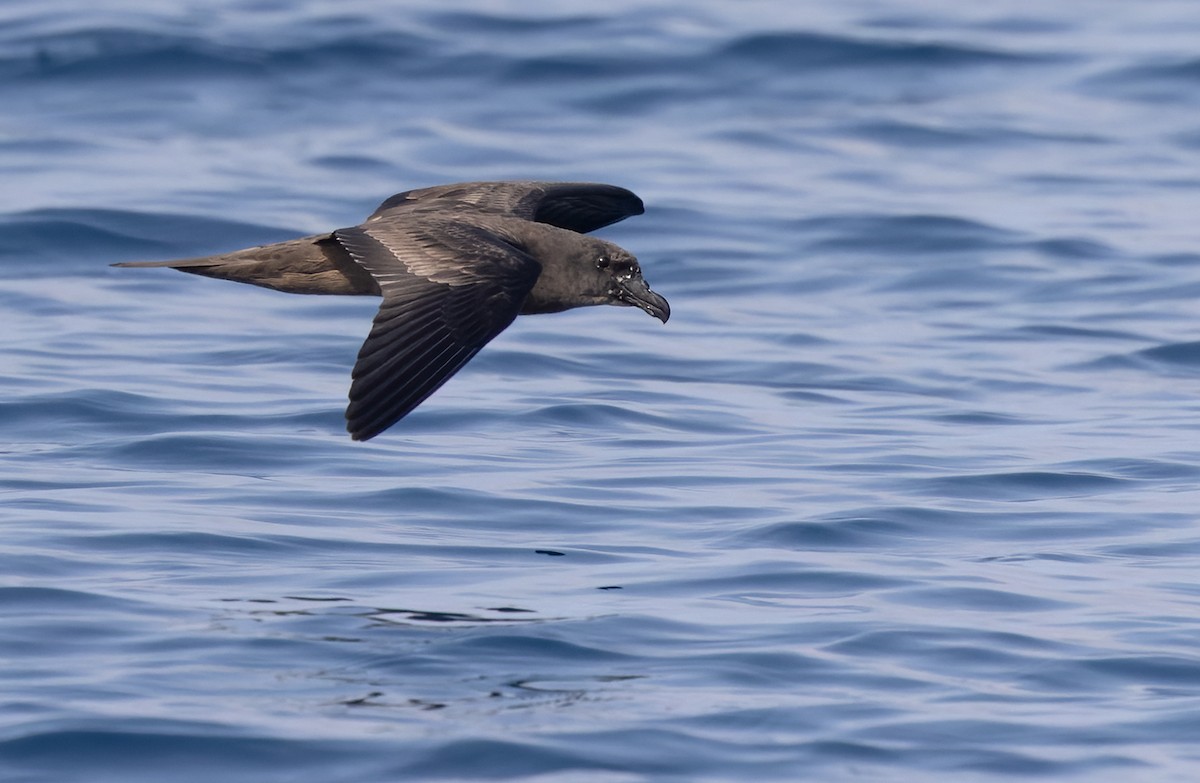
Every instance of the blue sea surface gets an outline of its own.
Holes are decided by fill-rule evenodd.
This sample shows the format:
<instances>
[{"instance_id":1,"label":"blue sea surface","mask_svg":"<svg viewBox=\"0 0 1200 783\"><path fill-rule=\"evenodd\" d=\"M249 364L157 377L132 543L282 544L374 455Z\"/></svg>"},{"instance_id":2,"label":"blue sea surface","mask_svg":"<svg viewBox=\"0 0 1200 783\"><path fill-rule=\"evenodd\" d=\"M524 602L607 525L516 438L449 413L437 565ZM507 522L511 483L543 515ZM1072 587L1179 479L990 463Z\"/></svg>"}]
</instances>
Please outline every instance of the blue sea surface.
<instances>
[{"instance_id":1,"label":"blue sea surface","mask_svg":"<svg viewBox=\"0 0 1200 783\"><path fill-rule=\"evenodd\" d=\"M363 783L500 780L625 783L645 781L1194 781L1200 779L1200 54L1200 6L1190 0L965 3L940 0L541 3L224 0L203 3L7 0L0 9L0 782L9 783ZM480 179L592 180L630 187L648 211L600 233L633 252L674 311L667 326L630 307L522 317L410 417L368 444L350 441L342 420L350 371L378 300L296 296L159 269L111 269L110 262L199 256L356 224L392 192Z\"/></svg>"}]
</instances>

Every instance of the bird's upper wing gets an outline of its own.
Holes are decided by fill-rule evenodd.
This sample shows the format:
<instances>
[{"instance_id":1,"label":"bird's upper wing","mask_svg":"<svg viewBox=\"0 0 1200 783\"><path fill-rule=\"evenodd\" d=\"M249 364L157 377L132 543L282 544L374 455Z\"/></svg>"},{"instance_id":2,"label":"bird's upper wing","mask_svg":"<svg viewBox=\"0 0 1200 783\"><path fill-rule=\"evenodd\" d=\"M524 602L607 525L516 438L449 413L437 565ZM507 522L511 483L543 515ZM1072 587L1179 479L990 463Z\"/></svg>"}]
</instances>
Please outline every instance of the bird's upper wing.
<instances>
[{"instance_id":1,"label":"bird's upper wing","mask_svg":"<svg viewBox=\"0 0 1200 783\"><path fill-rule=\"evenodd\" d=\"M514 181L451 184L399 193L385 200L368 219L367 223L402 212L432 209L443 211L469 211L508 215L582 233L589 232L644 212L644 207L640 198L627 189L605 184Z\"/></svg>"},{"instance_id":2,"label":"bird's upper wing","mask_svg":"<svg viewBox=\"0 0 1200 783\"><path fill-rule=\"evenodd\" d=\"M530 255L485 229L465 223L434 218L409 221L384 221L334 232L335 240L378 281L384 299L353 370L346 426L355 440L366 440L385 430L422 402L513 321L542 268Z\"/></svg>"}]
</instances>

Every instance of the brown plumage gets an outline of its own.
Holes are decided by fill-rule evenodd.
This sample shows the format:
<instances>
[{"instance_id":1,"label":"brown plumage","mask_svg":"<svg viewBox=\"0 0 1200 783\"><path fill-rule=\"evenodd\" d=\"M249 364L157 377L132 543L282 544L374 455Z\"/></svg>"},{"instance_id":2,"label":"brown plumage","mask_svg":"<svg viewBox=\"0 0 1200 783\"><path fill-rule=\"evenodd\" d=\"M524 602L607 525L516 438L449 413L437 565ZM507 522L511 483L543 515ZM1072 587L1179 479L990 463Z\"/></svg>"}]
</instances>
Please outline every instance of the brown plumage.
<instances>
[{"instance_id":1,"label":"brown plumage","mask_svg":"<svg viewBox=\"0 0 1200 783\"><path fill-rule=\"evenodd\" d=\"M127 267L169 267L200 275L263 286L290 293L383 296L383 301L353 370L346 426L354 439L366 440L385 430L415 408L520 314L546 313L595 304L633 305L666 322L670 313L668 302L646 285L635 257L618 246L583 234L645 211L640 198L624 188L594 183L476 182L413 190L390 197L360 226L215 256L164 262L130 262L115 265Z\"/></svg>"}]
</instances>

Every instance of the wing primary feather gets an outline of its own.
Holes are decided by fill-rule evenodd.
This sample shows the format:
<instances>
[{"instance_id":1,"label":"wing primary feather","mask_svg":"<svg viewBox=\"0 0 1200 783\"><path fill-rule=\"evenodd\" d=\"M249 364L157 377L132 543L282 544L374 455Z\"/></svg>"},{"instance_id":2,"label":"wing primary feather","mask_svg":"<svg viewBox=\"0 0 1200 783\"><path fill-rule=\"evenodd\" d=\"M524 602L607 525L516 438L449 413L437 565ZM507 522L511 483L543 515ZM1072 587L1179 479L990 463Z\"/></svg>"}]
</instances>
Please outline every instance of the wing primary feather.
<instances>
[{"instance_id":1,"label":"wing primary feather","mask_svg":"<svg viewBox=\"0 0 1200 783\"><path fill-rule=\"evenodd\" d=\"M464 352L456 352L443 362L443 366L416 386L409 386L382 401L356 408L353 404L347 413L348 427L355 439L364 440L389 427L416 407L436 391L452 376L453 372L470 360L479 350L475 349Z\"/></svg>"}]
</instances>

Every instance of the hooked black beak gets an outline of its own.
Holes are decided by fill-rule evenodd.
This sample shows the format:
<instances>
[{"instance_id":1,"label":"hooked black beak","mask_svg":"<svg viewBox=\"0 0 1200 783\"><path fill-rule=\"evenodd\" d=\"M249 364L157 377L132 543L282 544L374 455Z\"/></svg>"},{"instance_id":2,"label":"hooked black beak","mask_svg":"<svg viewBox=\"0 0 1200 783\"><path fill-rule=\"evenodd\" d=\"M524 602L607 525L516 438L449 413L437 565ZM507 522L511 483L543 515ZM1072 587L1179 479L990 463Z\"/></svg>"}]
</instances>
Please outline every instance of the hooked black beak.
<instances>
[{"instance_id":1,"label":"hooked black beak","mask_svg":"<svg viewBox=\"0 0 1200 783\"><path fill-rule=\"evenodd\" d=\"M617 298L624 303L637 307L666 323L670 316L670 306L666 299L650 289L647 283L639 277L620 282L617 292Z\"/></svg>"}]
</instances>

